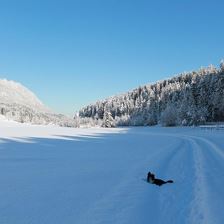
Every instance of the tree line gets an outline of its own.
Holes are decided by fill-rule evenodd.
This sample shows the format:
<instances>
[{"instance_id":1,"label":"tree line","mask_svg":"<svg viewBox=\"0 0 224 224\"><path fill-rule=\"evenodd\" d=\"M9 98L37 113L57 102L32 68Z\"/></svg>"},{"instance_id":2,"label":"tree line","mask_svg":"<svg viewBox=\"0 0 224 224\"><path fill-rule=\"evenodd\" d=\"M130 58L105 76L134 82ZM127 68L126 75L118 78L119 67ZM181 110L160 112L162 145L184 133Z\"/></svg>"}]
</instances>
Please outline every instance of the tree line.
<instances>
[{"instance_id":1,"label":"tree line","mask_svg":"<svg viewBox=\"0 0 224 224\"><path fill-rule=\"evenodd\" d=\"M123 126L127 126L131 125L136 126L161 124L165 126L173 126L196 125L203 124L207 122L211 122L224 121L224 63L222 60L219 69L211 65L209 67L186 73L182 73L170 79L160 81L154 84L144 85L124 94L117 95L82 108L79 112L79 120L88 119L93 125L99 123L103 126ZM108 120L110 120L109 125L108 124Z\"/></svg>"}]
</instances>

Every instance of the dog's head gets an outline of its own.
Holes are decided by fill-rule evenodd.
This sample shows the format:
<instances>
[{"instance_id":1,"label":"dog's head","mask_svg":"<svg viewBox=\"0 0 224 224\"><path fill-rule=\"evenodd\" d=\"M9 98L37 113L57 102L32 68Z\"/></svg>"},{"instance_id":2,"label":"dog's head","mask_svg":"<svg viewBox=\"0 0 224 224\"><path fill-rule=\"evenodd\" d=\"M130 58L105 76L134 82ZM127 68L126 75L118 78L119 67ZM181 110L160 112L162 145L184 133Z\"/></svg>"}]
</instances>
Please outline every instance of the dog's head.
<instances>
[{"instance_id":1,"label":"dog's head","mask_svg":"<svg viewBox=\"0 0 224 224\"><path fill-rule=\"evenodd\" d=\"M155 175L153 173L149 172L148 173L148 177L152 178L150 179L155 179Z\"/></svg>"},{"instance_id":2,"label":"dog's head","mask_svg":"<svg viewBox=\"0 0 224 224\"><path fill-rule=\"evenodd\" d=\"M153 173L149 172L148 171L147 181L150 183L154 183L155 177L155 175Z\"/></svg>"}]
</instances>

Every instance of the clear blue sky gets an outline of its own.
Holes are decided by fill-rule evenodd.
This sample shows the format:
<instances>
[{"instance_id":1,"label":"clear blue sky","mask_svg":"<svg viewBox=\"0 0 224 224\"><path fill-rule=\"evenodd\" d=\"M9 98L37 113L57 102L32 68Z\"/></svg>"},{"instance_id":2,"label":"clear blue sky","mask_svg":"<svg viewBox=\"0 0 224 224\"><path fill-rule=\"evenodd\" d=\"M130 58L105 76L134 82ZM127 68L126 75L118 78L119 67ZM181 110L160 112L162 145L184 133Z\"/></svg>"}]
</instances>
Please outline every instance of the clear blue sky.
<instances>
[{"instance_id":1,"label":"clear blue sky","mask_svg":"<svg viewBox=\"0 0 224 224\"><path fill-rule=\"evenodd\" d=\"M143 84L154 82L184 71L188 71L211 64L217 65L224 56L224 2L214 0L206 1L189 0L183 1L159 0L62 0L0 0L0 78L5 78L17 81L28 87L47 105L57 112L72 114L82 106L103 98L130 90Z\"/></svg>"}]
</instances>

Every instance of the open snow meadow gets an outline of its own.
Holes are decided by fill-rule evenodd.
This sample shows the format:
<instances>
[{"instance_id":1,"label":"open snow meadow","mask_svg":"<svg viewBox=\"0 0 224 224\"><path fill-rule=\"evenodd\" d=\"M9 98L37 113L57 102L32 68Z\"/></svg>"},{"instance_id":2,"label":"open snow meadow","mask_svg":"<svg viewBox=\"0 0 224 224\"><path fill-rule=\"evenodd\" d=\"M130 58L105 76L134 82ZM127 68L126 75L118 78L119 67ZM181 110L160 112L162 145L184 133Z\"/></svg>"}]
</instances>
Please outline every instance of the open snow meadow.
<instances>
[{"instance_id":1,"label":"open snow meadow","mask_svg":"<svg viewBox=\"0 0 224 224\"><path fill-rule=\"evenodd\" d=\"M215 129L146 127L136 128L117 128L111 129L95 128L85 129L63 128L51 126L37 126L6 121L0 121L0 224L110 224L145 224L152 223L181 224L185 223L194 224L222 224L224 219L224 131ZM155 173L156 177L166 180L170 179L174 180L174 184L167 184L160 187L150 184L145 181L148 170Z\"/></svg>"}]
</instances>

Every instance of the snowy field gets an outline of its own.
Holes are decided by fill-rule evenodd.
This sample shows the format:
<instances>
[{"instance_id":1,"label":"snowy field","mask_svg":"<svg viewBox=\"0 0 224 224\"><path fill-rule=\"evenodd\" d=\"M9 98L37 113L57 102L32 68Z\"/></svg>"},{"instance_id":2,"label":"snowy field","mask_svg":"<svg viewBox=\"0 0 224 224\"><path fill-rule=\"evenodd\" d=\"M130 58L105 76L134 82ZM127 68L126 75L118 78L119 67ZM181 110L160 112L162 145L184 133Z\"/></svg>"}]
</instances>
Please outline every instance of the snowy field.
<instances>
[{"instance_id":1,"label":"snowy field","mask_svg":"<svg viewBox=\"0 0 224 224\"><path fill-rule=\"evenodd\" d=\"M186 223L193 224L222 224L224 220L224 130L193 128L163 128L157 127L153 128L93 129L79 129L37 126L5 121L0 121L0 224L146 224L150 223L154 224L182 224ZM158 178L174 180L174 184L167 184L160 187L147 183L145 179L148 171L154 172Z\"/></svg>"}]
</instances>

